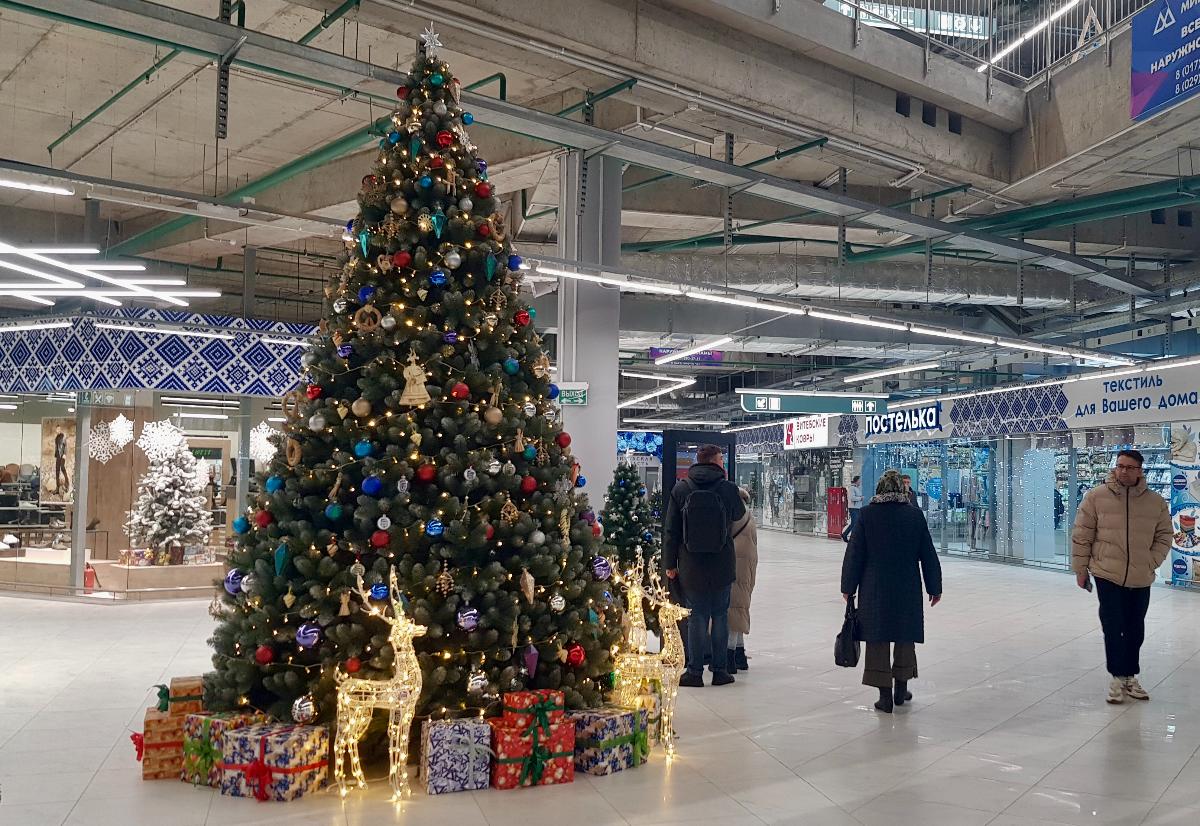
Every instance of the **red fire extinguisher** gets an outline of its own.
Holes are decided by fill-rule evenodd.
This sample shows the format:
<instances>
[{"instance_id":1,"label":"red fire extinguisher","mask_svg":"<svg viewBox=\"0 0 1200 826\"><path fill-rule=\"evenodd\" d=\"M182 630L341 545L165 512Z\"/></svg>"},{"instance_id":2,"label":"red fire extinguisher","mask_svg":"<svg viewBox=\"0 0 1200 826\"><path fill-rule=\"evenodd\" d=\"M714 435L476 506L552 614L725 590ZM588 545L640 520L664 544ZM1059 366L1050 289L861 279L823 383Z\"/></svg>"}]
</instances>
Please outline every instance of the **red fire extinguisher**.
<instances>
[{"instance_id":1,"label":"red fire extinguisher","mask_svg":"<svg viewBox=\"0 0 1200 826\"><path fill-rule=\"evenodd\" d=\"M99 586L97 574L95 568L89 563L85 562L84 579L84 594L90 594Z\"/></svg>"}]
</instances>

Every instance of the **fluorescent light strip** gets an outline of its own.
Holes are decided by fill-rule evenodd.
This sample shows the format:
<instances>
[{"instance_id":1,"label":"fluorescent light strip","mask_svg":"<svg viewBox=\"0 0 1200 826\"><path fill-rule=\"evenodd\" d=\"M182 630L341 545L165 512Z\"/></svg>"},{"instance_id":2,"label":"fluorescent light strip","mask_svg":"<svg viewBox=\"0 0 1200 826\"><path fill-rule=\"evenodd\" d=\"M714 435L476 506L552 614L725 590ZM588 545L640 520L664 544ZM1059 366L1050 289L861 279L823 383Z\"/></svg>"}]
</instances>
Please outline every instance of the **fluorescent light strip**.
<instances>
[{"instance_id":1,"label":"fluorescent light strip","mask_svg":"<svg viewBox=\"0 0 1200 826\"><path fill-rule=\"evenodd\" d=\"M942 365L938 361L922 363L868 372L846 377L842 381L848 384L858 383L876 378L938 368Z\"/></svg>"},{"instance_id":2,"label":"fluorescent light strip","mask_svg":"<svg viewBox=\"0 0 1200 826\"><path fill-rule=\"evenodd\" d=\"M672 386L658 389L617 404L617 409L624 409L641 403L659 396L667 394L691 385L697 381L693 378L678 378Z\"/></svg>"},{"instance_id":3,"label":"fluorescent light strip","mask_svg":"<svg viewBox=\"0 0 1200 826\"><path fill-rule=\"evenodd\" d=\"M98 264L91 264L87 265L89 269L104 271L126 271L141 272L146 270L146 266L139 264L100 263Z\"/></svg>"},{"instance_id":4,"label":"fluorescent light strip","mask_svg":"<svg viewBox=\"0 0 1200 826\"><path fill-rule=\"evenodd\" d=\"M163 335L176 335L201 338L232 340L236 337L231 334L203 332L199 331L170 329L166 330L154 328L115 324L104 322L95 322L94 326L99 329L116 330L130 332L139 332Z\"/></svg>"},{"instance_id":5,"label":"fluorescent light strip","mask_svg":"<svg viewBox=\"0 0 1200 826\"><path fill-rule=\"evenodd\" d=\"M160 397L160 403L171 406L177 406L181 405L190 406L201 406L211 408L237 409L241 403L235 400L191 398L175 397Z\"/></svg>"},{"instance_id":6,"label":"fluorescent light strip","mask_svg":"<svg viewBox=\"0 0 1200 826\"><path fill-rule=\"evenodd\" d=\"M671 425L714 426L724 427L729 424L728 420L686 420L670 419L648 418L630 418L624 420L621 424L648 424Z\"/></svg>"},{"instance_id":7,"label":"fluorescent light strip","mask_svg":"<svg viewBox=\"0 0 1200 826\"><path fill-rule=\"evenodd\" d=\"M661 381L670 381L677 382L685 377L669 374L662 374L646 373L628 370L621 370L620 374L625 377Z\"/></svg>"},{"instance_id":8,"label":"fluorescent light strip","mask_svg":"<svg viewBox=\"0 0 1200 826\"><path fill-rule=\"evenodd\" d=\"M82 282L67 279L57 275L10 262L0 259L0 268L7 269L40 278L53 284L57 284L65 287L80 288L84 286ZM0 242L0 254L4 254L4 245Z\"/></svg>"},{"instance_id":9,"label":"fluorescent light strip","mask_svg":"<svg viewBox=\"0 0 1200 826\"><path fill-rule=\"evenodd\" d=\"M628 277L597 275L566 270L556 267L550 267L538 264L534 270L540 274L570 278L571 279L619 287L627 291L636 291L672 295L683 295L683 290L677 287L650 282L635 281Z\"/></svg>"},{"instance_id":10,"label":"fluorescent light strip","mask_svg":"<svg viewBox=\"0 0 1200 826\"><path fill-rule=\"evenodd\" d=\"M707 292L689 290L684 293L685 297L716 303L784 314L801 315L807 314L804 307L773 304L752 299L741 298L736 296Z\"/></svg>"},{"instance_id":11,"label":"fluorescent light strip","mask_svg":"<svg viewBox=\"0 0 1200 826\"><path fill-rule=\"evenodd\" d=\"M0 187L49 194L70 196L75 194L74 189L70 188L46 184L27 183L27 182L5 179L0 179Z\"/></svg>"},{"instance_id":12,"label":"fluorescent light strip","mask_svg":"<svg viewBox=\"0 0 1200 826\"><path fill-rule=\"evenodd\" d=\"M781 420L778 420L770 422L765 422L739 426L727 428L722 430L721 433L727 433L740 432L748 430L768 427L779 424Z\"/></svg>"},{"instance_id":13,"label":"fluorescent light strip","mask_svg":"<svg viewBox=\"0 0 1200 826\"><path fill-rule=\"evenodd\" d=\"M827 391L805 390L771 389L738 388L734 391L741 395L771 395L816 397L888 399L890 394L880 393L857 393L849 391Z\"/></svg>"},{"instance_id":14,"label":"fluorescent light strip","mask_svg":"<svg viewBox=\"0 0 1200 826\"><path fill-rule=\"evenodd\" d=\"M270 423L283 423L287 421L285 417L269 417L265 420Z\"/></svg>"},{"instance_id":15,"label":"fluorescent light strip","mask_svg":"<svg viewBox=\"0 0 1200 826\"><path fill-rule=\"evenodd\" d=\"M728 336L724 336L719 338L693 346L683 350L678 350L656 359L654 363L660 365L687 358L702 352L733 342L735 338Z\"/></svg>"},{"instance_id":16,"label":"fluorescent light strip","mask_svg":"<svg viewBox=\"0 0 1200 826\"><path fill-rule=\"evenodd\" d=\"M47 257L40 250L18 248L0 242L0 253L9 252L49 265L57 267L113 285L127 287L131 295L136 295L151 298L180 306L188 306L187 302L166 293L150 290L137 284L125 283L120 280L90 269L84 265L71 264ZM83 248L76 249L60 248L52 251L57 254L98 254L99 250Z\"/></svg>"},{"instance_id":17,"label":"fluorescent light strip","mask_svg":"<svg viewBox=\"0 0 1200 826\"><path fill-rule=\"evenodd\" d=\"M1019 38L994 55L992 59L984 63L975 70L984 73L989 65L994 65L1013 51L1036 35L1079 3L1079 0L1067 0L1069 1L1054 12L1050 16L1022 34Z\"/></svg>"},{"instance_id":18,"label":"fluorescent light strip","mask_svg":"<svg viewBox=\"0 0 1200 826\"><path fill-rule=\"evenodd\" d=\"M22 255L45 255L49 254L62 255L96 255L100 253L99 248L89 247L13 247L10 251L15 254Z\"/></svg>"},{"instance_id":19,"label":"fluorescent light strip","mask_svg":"<svg viewBox=\"0 0 1200 826\"><path fill-rule=\"evenodd\" d=\"M267 337L261 337L260 340L262 343L296 347L300 347L308 345L306 341Z\"/></svg>"},{"instance_id":20,"label":"fluorescent light strip","mask_svg":"<svg viewBox=\"0 0 1200 826\"><path fill-rule=\"evenodd\" d=\"M55 321L35 324L31 323L0 327L0 334L14 332L68 328L72 326L72 323L68 321Z\"/></svg>"},{"instance_id":21,"label":"fluorescent light strip","mask_svg":"<svg viewBox=\"0 0 1200 826\"><path fill-rule=\"evenodd\" d=\"M0 409L5 410L18 410L18 404L0 403Z\"/></svg>"},{"instance_id":22,"label":"fluorescent light strip","mask_svg":"<svg viewBox=\"0 0 1200 826\"><path fill-rule=\"evenodd\" d=\"M230 416L220 413L202 413L182 411L178 411L173 416L184 418L196 418L205 419L228 420Z\"/></svg>"}]
</instances>

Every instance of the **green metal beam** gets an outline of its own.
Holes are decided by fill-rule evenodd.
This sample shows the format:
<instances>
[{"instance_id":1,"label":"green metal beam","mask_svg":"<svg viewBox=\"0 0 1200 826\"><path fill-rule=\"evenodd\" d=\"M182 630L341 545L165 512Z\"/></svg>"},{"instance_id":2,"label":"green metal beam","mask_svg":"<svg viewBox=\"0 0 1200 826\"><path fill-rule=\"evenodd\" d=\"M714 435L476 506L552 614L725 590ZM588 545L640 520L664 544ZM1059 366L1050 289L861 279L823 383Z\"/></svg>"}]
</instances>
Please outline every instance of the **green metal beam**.
<instances>
[{"instance_id":1,"label":"green metal beam","mask_svg":"<svg viewBox=\"0 0 1200 826\"><path fill-rule=\"evenodd\" d=\"M497 72L493 74L467 85L464 89L468 91L474 91L492 82L498 81L498 98L503 101L507 99L507 80L506 75L502 72Z\"/></svg>"},{"instance_id":2,"label":"green metal beam","mask_svg":"<svg viewBox=\"0 0 1200 826\"><path fill-rule=\"evenodd\" d=\"M770 155L764 157L743 165L743 168L752 169L780 159L786 158L813 148L823 147L830 140L826 135L818 138L785 150L778 150Z\"/></svg>"},{"instance_id":3,"label":"green metal beam","mask_svg":"<svg viewBox=\"0 0 1200 826\"><path fill-rule=\"evenodd\" d=\"M317 36L328 28L335 22L357 7L361 4L361 0L345 0L342 4L335 9L326 16L315 26L308 32L300 38L297 42L304 45L308 44Z\"/></svg>"},{"instance_id":4,"label":"green metal beam","mask_svg":"<svg viewBox=\"0 0 1200 826\"><path fill-rule=\"evenodd\" d=\"M583 101L568 107L555 114L560 117L565 117L581 110L615 94L633 87L637 82L637 78L629 78L617 84L597 93L586 92Z\"/></svg>"}]
</instances>

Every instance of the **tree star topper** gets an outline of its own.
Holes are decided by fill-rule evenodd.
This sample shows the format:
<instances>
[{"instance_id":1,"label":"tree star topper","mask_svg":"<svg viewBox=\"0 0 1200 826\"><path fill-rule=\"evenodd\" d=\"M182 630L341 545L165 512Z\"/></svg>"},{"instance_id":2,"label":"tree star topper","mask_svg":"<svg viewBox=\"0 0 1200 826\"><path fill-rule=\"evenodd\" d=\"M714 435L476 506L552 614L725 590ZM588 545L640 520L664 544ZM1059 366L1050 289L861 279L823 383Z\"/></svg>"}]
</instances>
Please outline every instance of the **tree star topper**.
<instances>
[{"instance_id":1,"label":"tree star topper","mask_svg":"<svg viewBox=\"0 0 1200 826\"><path fill-rule=\"evenodd\" d=\"M443 46L438 35L433 29L432 21L430 22L420 36L424 53L429 57L434 57L437 49Z\"/></svg>"}]
</instances>

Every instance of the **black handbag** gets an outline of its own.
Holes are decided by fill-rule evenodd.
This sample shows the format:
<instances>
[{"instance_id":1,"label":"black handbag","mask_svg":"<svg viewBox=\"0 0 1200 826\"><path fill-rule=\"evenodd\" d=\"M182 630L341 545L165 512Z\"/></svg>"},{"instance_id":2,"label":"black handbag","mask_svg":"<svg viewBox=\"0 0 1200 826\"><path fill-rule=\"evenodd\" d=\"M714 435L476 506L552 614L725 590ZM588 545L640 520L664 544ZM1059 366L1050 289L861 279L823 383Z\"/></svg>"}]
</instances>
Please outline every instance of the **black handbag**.
<instances>
[{"instance_id":1,"label":"black handbag","mask_svg":"<svg viewBox=\"0 0 1200 826\"><path fill-rule=\"evenodd\" d=\"M844 622L842 628L835 641L834 656L836 666L851 668L856 667L859 661L860 653L860 642L855 639L857 628L857 614L853 596L847 602Z\"/></svg>"}]
</instances>

